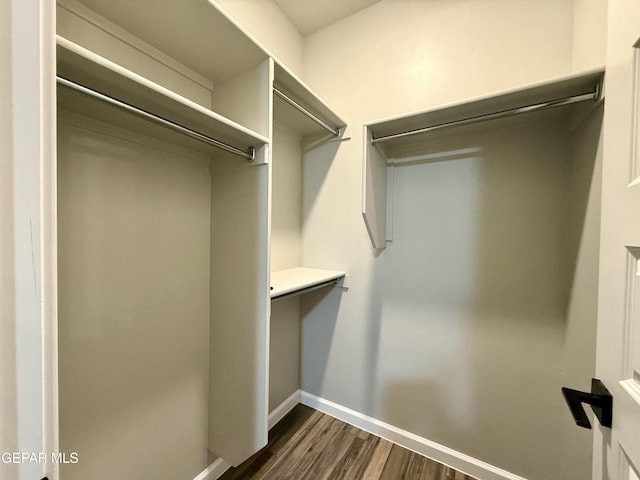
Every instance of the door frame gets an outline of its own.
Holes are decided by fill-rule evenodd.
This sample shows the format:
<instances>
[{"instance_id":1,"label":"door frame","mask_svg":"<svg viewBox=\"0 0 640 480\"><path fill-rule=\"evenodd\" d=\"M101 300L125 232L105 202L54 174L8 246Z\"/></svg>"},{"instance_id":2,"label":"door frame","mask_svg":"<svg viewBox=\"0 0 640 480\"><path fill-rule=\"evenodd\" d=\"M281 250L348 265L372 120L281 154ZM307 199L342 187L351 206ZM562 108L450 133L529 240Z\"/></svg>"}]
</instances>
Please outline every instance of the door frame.
<instances>
[{"instance_id":1,"label":"door frame","mask_svg":"<svg viewBox=\"0 0 640 480\"><path fill-rule=\"evenodd\" d=\"M11 452L45 454L46 461L5 464L12 478L23 480L36 480L47 474L50 480L57 480L56 465L51 463L51 454L58 452L57 351L56 165L55 0L7 0L1 9L9 15L5 22L4 40L10 44L0 54L0 63L8 79L2 86L2 96L6 101L8 125L3 133L2 174L6 176L2 185L5 190L0 198L0 216L3 232L2 281L1 299L3 307L2 335L9 339L0 372L12 395L3 397L2 414L12 419L2 430L2 441L12 447Z\"/></svg>"}]
</instances>

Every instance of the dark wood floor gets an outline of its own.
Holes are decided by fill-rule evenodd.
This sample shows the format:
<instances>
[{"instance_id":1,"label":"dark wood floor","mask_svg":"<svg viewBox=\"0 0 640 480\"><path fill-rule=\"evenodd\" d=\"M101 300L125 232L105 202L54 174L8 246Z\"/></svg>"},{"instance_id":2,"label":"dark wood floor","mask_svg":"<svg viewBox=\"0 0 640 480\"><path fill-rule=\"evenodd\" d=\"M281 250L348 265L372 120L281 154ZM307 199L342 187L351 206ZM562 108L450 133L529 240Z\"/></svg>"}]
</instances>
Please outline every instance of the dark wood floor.
<instances>
[{"instance_id":1,"label":"dark wood floor","mask_svg":"<svg viewBox=\"0 0 640 480\"><path fill-rule=\"evenodd\" d=\"M269 432L269 445L236 468L232 468L222 475L221 480L399 480L475 480L470 477L341 421L299 404Z\"/></svg>"}]
</instances>

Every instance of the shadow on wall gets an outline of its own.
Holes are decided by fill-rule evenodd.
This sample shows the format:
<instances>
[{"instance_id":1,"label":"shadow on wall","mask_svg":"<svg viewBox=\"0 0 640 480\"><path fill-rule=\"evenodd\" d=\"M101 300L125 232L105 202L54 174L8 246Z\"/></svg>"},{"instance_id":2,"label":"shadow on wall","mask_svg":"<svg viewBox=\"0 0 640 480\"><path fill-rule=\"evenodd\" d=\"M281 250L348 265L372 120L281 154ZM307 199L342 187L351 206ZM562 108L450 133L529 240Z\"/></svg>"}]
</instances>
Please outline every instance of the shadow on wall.
<instances>
[{"instance_id":1,"label":"shadow on wall","mask_svg":"<svg viewBox=\"0 0 640 480\"><path fill-rule=\"evenodd\" d=\"M302 173L305 178L322 179L328 178L329 172L332 166L333 161L341 144L341 141L332 141L304 153L303 167L306 171ZM324 182L315 181L313 182L305 182L304 186L305 190L304 195L304 210L302 213L303 220L307 219L312 213L316 202L321 195Z\"/></svg>"},{"instance_id":2,"label":"shadow on wall","mask_svg":"<svg viewBox=\"0 0 640 480\"><path fill-rule=\"evenodd\" d=\"M303 377L301 387L303 391L313 391L307 385L322 385L327 367L333 341L339 309L344 289L337 287L324 287L301 296L300 309L300 317L304 323L304 328L306 335L301 338L301 351L305 351L305 356L301 358L301 370L308 373ZM305 357L314 359L315 363L324 366L321 368L305 369L304 363ZM322 318L314 317L310 318L310 314L317 308L322 308L323 314ZM308 338L314 341L304 341Z\"/></svg>"},{"instance_id":3,"label":"shadow on wall","mask_svg":"<svg viewBox=\"0 0 640 480\"><path fill-rule=\"evenodd\" d=\"M529 478L590 478L591 434L575 428L560 394L561 385L582 374L587 382L593 372L595 332L595 288L597 281L597 219L591 210L599 203L593 177L602 108L578 126L586 131L587 143L580 141L581 133L567 132L567 112L554 112L456 130L419 146L427 160L414 159L396 166L394 238L386 253L378 353L369 376L381 404L373 407L376 417L441 444ZM468 151L474 154L439 158L437 152ZM575 356L581 361L568 372L567 362ZM582 312L581 319L571 312Z\"/></svg>"},{"instance_id":4,"label":"shadow on wall","mask_svg":"<svg viewBox=\"0 0 640 480\"><path fill-rule=\"evenodd\" d=\"M210 183L209 167L202 157L181 155L161 150L142 137L127 138L120 129L102 124L97 128L93 119L67 114L59 116L58 141L59 368L60 434L61 451L78 452L80 463L60 466L65 478L105 478L112 473L101 466L116 460L122 477L139 478L136 472L148 471L148 465L156 465L169 478L196 474L206 466L209 337ZM140 451L132 447L151 442L154 446Z\"/></svg>"},{"instance_id":5,"label":"shadow on wall","mask_svg":"<svg viewBox=\"0 0 640 480\"><path fill-rule=\"evenodd\" d=\"M374 262L373 267L372 279L369 288L370 295L367 305L367 309L363 318L366 319L365 329L364 358L365 368L364 389L362 402L364 409L362 413L375 417L376 406L375 401L378 382L380 355L380 345L383 305L383 300L384 276L379 274L384 265L385 256L383 255Z\"/></svg>"}]
</instances>

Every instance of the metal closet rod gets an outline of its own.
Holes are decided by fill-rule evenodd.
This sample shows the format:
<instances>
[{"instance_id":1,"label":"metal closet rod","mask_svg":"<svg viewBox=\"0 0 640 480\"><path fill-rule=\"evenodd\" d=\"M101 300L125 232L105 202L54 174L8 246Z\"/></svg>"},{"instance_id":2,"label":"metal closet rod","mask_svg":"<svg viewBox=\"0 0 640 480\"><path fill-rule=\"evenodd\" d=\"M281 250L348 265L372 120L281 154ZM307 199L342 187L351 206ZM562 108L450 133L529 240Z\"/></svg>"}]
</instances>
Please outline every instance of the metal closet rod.
<instances>
[{"instance_id":1,"label":"metal closet rod","mask_svg":"<svg viewBox=\"0 0 640 480\"><path fill-rule=\"evenodd\" d=\"M149 112L96 91L59 76L56 76L57 83L64 86L122 109L141 117L207 144L244 158L252 162L255 158L255 148L250 146L247 152L220 141Z\"/></svg>"},{"instance_id":2,"label":"metal closet rod","mask_svg":"<svg viewBox=\"0 0 640 480\"><path fill-rule=\"evenodd\" d=\"M339 130L332 127L312 113L304 107L288 96L287 94L280 90L274 85L273 88L273 92L279 97L309 118L316 123L329 132L335 136L340 136Z\"/></svg>"},{"instance_id":3,"label":"metal closet rod","mask_svg":"<svg viewBox=\"0 0 640 480\"><path fill-rule=\"evenodd\" d=\"M389 135L378 137L371 140L372 144L380 143L385 141L434 131L453 126L467 125L485 121L539 111L545 110L551 108L577 103L589 100L597 101L600 97L600 84L598 83L592 92L563 98L540 103L497 112L468 118L444 123L432 126Z\"/></svg>"},{"instance_id":4,"label":"metal closet rod","mask_svg":"<svg viewBox=\"0 0 640 480\"><path fill-rule=\"evenodd\" d=\"M298 295L307 293L329 286L338 286L339 282L339 279L333 279L322 283L286 293L272 297L271 296L271 301L275 301Z\"/></svg>"}]
</instances>

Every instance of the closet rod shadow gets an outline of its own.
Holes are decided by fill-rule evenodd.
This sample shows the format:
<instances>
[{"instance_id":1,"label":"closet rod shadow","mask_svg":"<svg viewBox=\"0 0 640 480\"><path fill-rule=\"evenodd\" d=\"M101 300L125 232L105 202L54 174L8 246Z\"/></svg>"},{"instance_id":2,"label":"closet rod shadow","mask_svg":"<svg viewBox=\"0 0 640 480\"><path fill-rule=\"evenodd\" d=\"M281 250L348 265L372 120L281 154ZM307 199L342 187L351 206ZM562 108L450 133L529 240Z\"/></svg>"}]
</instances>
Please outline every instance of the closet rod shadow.
<instances>
[{"instance_id":1,"label":"closet rod shadow","mask_svg":"<svg viewBox=\"0 0 640 480\"><path fill-rule=\"evenodd\" d=\"M379 137L372 138L371 144L381 143L390 140L434 131L449 127L467 125L485 121L539 111L545 110L551 108L568 105L590 100L597 101L600 97L600 87L598 83L593 92L572 96L531 105L477 116L453 121L413 130Z\"/></svg>"},{"instance_id":2,"label":"closet rod shadow","mask_svg":"<svg viewBox=\"0 0 640 480\"><path fill-rule=\"evenodd\" d=\"M310 119L329 132L335 136L339 136L340 134L339 130L332 127L316 116L304 107L299 104L285 93L278 89L274 84L273 89L274 94L281 98L290 105L302 113Z\"/></svg>"},{"instance_id":3,"label":"closet rod shadow","mask_svg":"<svg viewBox=\"0 0 640 480\"><path fill-rule=\"evenodd\" d=\"M244 151L220 141L149 112L101 93L88 88L62 77L56 76L57 83L66 87L127 111L148 120L173 130L207 144L244 158L251 162L255 159L255 147L249 147L248 151Z\"/></svg>"}]
</instances>

